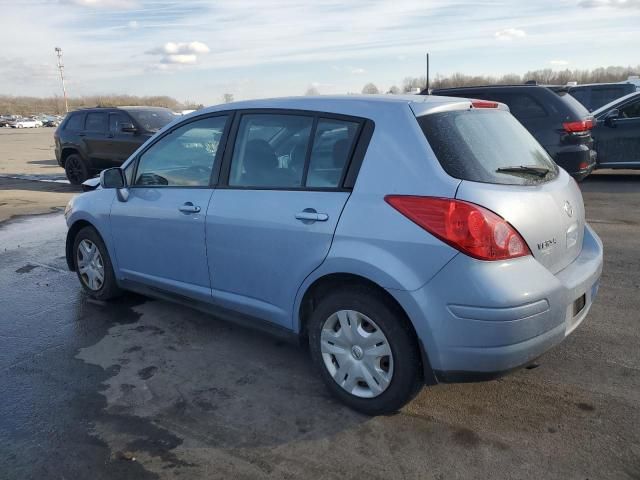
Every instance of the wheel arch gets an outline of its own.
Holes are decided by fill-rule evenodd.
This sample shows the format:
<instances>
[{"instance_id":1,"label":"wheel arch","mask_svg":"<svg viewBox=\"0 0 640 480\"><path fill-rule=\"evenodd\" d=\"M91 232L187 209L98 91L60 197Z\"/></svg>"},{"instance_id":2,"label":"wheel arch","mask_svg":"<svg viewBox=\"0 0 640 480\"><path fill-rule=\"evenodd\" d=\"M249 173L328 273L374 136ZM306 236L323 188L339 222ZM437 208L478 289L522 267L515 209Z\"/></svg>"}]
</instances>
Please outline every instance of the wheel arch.
<instances>
[{"instance_id":1,"label":"wheel arch","mask_svg":"<svg viewBox=\"0 0 640 480\"><path fill-rule=\"evenodd\" d=\"M295 320L298 324L294 325L303 344L308 337L308 320L316 305L318 300L331 291L342 289L346 287L359 286L369 289L382 298L396 311L401 319L411 331L418 345L421 356L424 382L430 385L438 382L430 365L428 355L414 325L406 311L394 296L386 289L374 281L360 275L346 272L333 272L318 277L307 287L300 301Z\"/></svg>"},{"instance_id":2,"label":"wheel arch","mask_svg":"<svg viewBox=\"0 0 640 480\"><path fill-rule=\"evenodd\" d=\"M65 252L66 259L68 267L70 271L75 271L75 267L73 259L73 246L77 235L79 231L86 227L92 227L102 239L104 242L104 238L94 224L93 224L85 219L79 219L72 224L69 228L66 239Z\"/></svg>"},{"instance_id":3,"label":"wheel arch","mask_svg":"<svg viewBox=\"0 0 640 480\"><path fill-rule=\"evenodd\" d=\"M60 157L61 165L64 169L65 162L69 156L74 154L82 156L81 152L78 148L69 146L70 147L65 147L62 149Z\"/></svg>"}]
</instances>

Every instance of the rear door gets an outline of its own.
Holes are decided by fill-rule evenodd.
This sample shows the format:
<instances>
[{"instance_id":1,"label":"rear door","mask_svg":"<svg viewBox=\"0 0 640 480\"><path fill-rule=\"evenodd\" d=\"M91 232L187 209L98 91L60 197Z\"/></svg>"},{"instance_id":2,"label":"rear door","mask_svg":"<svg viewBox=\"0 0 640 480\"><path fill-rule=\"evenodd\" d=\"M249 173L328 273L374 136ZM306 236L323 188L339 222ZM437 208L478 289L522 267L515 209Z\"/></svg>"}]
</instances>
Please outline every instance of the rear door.
<instances>
[{"instance_id":1,"label":"rear door","mask_svg":"<svg viewBox=\"0 0 640 480\"><path fill-rule=\"evenodd\" d=\"M113 112L109 114L109 125L108 138L110 142L109 148L111 152L111 156L110 161L114 166L121 165L148 137L143 138L131 132L122 132L121 127L125 124L132 124L133 120L127 115L121 112Z\"/></svg>"},{"instance_id":2,"label":"rear door","mask_svg":"<svg viewBox=\"0 0 640 480\"><path fill-rule=\"evenodd\" d=\"M297 290L307 276L322 263L329 250L337 223L350 191L343 187L346 169L363 123L360 119L340 117L321 117L313 113L293 111L252 111L239 114L232 135L234 143L225 155L222 178L226 184L219 185L213 195L207 216L206 235L209 264L214 300L219 305L290 328L293 304Z\"/></svg>"},{"instance_id":3,"label":"rear door","mask_svg":"<svg viewBox=\"0 0 640 480\"><path fill-rule=\"evenodd\" d=\"M80 135L84 137L84 141L90 162L93 168L98 169L108 168L113 165L109 148L110 141L107 137L107 112L90 112L86 114L85 125L85 129Z\"/></svg>"},{"instance_id":4,"label":"rear door","mask_svg":"<svg viewBox=\"0 0 640 480\"><path fill-rule=\"evenodd\" d=\"M640 165L640 98L636 98L631 101L619 107L620 116L616 119L612 119L608 124L600 120L594 134L598 156L598 164L602 167L612 166L613 167L636 166Z\"/></svg>"}]
</instances>

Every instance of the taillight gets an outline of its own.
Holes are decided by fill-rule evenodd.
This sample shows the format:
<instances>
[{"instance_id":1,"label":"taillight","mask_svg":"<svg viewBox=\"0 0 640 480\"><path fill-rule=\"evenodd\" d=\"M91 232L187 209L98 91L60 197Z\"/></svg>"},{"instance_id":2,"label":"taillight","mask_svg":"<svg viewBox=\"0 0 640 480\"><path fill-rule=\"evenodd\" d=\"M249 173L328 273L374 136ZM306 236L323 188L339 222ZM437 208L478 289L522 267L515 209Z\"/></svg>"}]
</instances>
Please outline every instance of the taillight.
<instances>
[{"instance_id":1,"label":"taillight","mask_svg":"<svg viewBox=\"0 0 640 480\"><path fill-rule=\"evenodd\" d=\"M498 103L496 102L480 100L472 100L471 104L473 108L498 108Z\"/></svg>"},{"instance_id":2,"label":"taillight","mask_svg":"<svg viewBox=\"0 0 640 480\"><path fill-rule=\"evenodd\" d=\"M594 125L592 117L584 120L572 122L564 122L563 125L564 130L568 133L574 133L587 131L592 129Z\"/></svg>"},{"instance_id":3,"label":"taillight","mask_svg":"<svg viewBox=\"0 0 640 480\"><path fill-rule=\"evenodd\" d=\"M480 206L459 200L432 197L392 195L387 195L384 200L413 222L441 240L460 251L472 257L482 260L501 260L525 256L531 253L523 238L511 225L498 215Z\"/></svg>"}]
</instances>

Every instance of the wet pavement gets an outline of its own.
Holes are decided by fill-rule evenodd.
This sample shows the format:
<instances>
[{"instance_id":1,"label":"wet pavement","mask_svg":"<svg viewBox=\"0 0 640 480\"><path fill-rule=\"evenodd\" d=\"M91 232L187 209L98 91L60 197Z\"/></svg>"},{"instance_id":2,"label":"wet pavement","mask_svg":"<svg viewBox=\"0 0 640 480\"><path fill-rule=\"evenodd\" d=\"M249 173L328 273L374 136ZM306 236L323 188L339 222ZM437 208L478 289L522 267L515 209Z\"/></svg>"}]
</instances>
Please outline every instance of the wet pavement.
<instances>
[{"instance_id":1,"label":"wet pavement","mask_svg":"<svg viewBox=\"0 0 640 480\"><path fill-rule=\"evenodd\" d=\"M66 228L61 214L31 217L0 225L0 479L48 478L364 478L640 478L640 236L640 175L597 176L583 184L588 217L606 245L605 265L599 296L585 323L561 345L541 358L539 368L520 371L503 379L480 384L444 385L426 389L398 415L370 418L352 412L330 398L313 371L305 351L258 332L235 326L180 306L131 294L108 304L87 300L63 258Z\"/></svg>"}]
</instances>

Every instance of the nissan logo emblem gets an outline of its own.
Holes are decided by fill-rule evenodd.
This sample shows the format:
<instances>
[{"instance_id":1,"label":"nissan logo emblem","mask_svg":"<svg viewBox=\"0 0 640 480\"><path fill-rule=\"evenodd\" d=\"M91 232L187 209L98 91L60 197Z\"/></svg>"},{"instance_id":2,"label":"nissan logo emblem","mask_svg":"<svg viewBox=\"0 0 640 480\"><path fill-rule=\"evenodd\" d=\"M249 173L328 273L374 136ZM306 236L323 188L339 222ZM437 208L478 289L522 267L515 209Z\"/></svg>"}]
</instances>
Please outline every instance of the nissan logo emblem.
<instances>
[{"instance_id":1,"label":"nissan logo emblem","mask_svg":"<svg viewBox=\"0 0 640 480\"><path fill-rule=\"evenodd\" d=\"M565 201L563 208L568 217L572 217L573 215L573 208L569 201Z\"/></svg>"}]
</instances>

